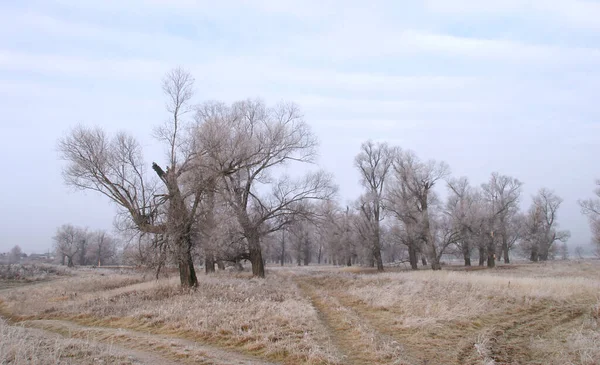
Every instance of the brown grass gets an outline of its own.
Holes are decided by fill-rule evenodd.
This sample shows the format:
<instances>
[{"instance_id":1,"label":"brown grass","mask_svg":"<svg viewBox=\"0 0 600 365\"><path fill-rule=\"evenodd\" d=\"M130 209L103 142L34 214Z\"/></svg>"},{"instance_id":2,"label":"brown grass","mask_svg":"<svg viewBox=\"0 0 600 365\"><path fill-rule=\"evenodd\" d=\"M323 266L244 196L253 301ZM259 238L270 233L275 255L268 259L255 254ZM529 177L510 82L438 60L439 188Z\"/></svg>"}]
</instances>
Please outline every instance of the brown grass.
<instances>
[{"instance_id":1,"label":"brown grass","mask_svg":"<svg viewBox=\"0 0 600 365\"><path fill-rule=\"evenodd\" d=\"M600 261L584 261L525 265L511 265L492 270L432 272L428 270L395 272L376 274L369 270L326 267L294 268L273 268L266 280L252 279L246 274L221 273L199 277L199 288L191 291L179 290L176 277L152 281L134 273L109 273L91 270L80 271L74 276L30 287L6 290L0 293L3 313L17 320L41 318L67 320L90 326L121 328L188 339L291 364L587 364L600 364Z\"/></svg>"},{"instance_id":2,"label":"brown grass","mask_svg":"<svg viewBox=\"0 0 600 365\"><path fill-rule=\"evenodd\" d=\"M49 364L97 364L101 363L108 364L133 364L133 359L114 351L108 346L101 345L84 340L49 336L44 332L38 330L25 328L8 324L5 320L0 319L0 364L12 364L17 365L36 364L40 365Z\"/></svg>"},{"instance_id":3,"label":"brown grass","mask_svg":"<svg viewBox=\"0 0 600 365\"><path fill-rule=\"evenodd\" d=\"M198 288L190 291L178 289L177 278L141 282L126 275L114 275L109 278L100 278L96 275L90 274L52 283L32 290L25 288L14 290L4 295L4 307L7 312L22 319L41 318L65 318L89 325L123 327L188 338L263 356L270 359L285 360L290 363L336 363L333 351L316 311L291 280L273 276L265 280L240 277L230 274L201 276Z\"/></svg>"}]
</instances>

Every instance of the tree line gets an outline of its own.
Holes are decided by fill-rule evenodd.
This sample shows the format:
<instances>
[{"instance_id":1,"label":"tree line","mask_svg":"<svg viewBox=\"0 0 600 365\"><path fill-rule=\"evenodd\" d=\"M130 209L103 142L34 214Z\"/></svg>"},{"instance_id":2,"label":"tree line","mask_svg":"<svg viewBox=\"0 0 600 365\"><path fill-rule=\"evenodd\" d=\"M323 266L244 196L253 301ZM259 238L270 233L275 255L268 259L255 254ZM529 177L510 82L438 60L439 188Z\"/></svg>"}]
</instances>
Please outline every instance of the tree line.
<instances>
[{"instance_id":1,"label":"tree line","mask_svg":"<svg viewBox=\"0 0 600 365\"><path fill-rule=\"evenodd\" d=\"M557 215L562 199L549 189L540 189L527 212L521 212L522 183L513 177L492 173L488 182L478 186L471 185L467 178L451 178L449 166L443 162L422 160L413 152L383 143L365 141L355 159L355 166L360 173L364 193L354 202L343 208L336 199L337 188L331 174L314 167L318 143L298 107L291 102L268 106L260 100L245 100L228 104L211 101L193 105L194 78L183 69L174 69L165 76L162 85L169 117L165 123L154 129L153 134L165 147L167 164L149 163L144 160L140 143L124 131L113 135L97 127L77 126L58 141L59 156L66 162L63 172L64 183L79 189L96 191L118 206L117 227L128 239L124 255L126 259L160 269L170 264L178 266L182 286L196 286L195 263L203 262L207 273L228 262L237 265L245 259L251 262L253 276L265 277L265 262L360 264L373 266L382 271L386 262L408 261L415 270L420 262L438 271L443 254L461 255L466 265L471 265L471 257L477 252L480 265L494 266L499 258L508 263L512 251L517 247L534 261L550 259L556 252L556 242L566 242L570 233L559 229ZM590 217L598 217L600 203L582 202ZM435 189L444 186L448 191L443 200ZM66 260L76 255L72 250L64 250ZM289 171L305 171L292 176Z\"/></svg>"},{"instance_id":2,"label":"tree line","mask_svg":"<svg viewBox=\"0 0 600 365\"><path fill-rule=\"evenodd\" d=\"M118 240L104 230L90 231L86 228L79 227L68 224L64 224L58 228L53 239L53 245L57 260L63 265L70 267L77 265L91 265L98 266L114 264L118 257Z\"/></svg>"}]
</instances>

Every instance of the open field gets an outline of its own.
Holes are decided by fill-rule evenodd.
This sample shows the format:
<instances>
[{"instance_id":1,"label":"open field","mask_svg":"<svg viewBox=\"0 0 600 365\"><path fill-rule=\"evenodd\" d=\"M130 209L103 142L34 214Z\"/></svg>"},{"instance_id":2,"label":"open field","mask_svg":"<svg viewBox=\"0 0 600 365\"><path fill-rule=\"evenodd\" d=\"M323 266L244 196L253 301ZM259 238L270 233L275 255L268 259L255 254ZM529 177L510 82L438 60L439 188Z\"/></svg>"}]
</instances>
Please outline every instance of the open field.
<instances>
[{"instance_id":1,"label":"open field","mask_svg":"<svg viewBox=\"0 0 600 365\"><path fill-rule=\"evenodd\" d=\"M199 287L191 292L179 289L176 277L153 280L152 276L127 270L78 269L66 276L58 276L34 285L7 288L0 291L0 312L5 319L0 322L0 363L100 363L315 364L600 364L600 261L571 261L501 266L492 270L403 271L380 274L362 268L338 268L325 266L270 268L267 279L251 279L248 273L218 273L199 277Z\"/></svg>"}]
</instances>

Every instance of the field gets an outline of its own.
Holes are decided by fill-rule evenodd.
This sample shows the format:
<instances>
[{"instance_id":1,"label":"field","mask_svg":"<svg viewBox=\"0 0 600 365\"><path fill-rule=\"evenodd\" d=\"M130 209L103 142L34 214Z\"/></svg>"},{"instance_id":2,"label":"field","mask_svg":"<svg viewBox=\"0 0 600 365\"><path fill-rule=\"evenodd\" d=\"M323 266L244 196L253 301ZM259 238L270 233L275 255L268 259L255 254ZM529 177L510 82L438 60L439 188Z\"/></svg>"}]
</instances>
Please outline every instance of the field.
<instances>
[{"instance_id":1,"label":"field","mask_svg":"<svg viewBox=\"0 0 600 365\"><path fill-rule=\"evenodd\" d=\"M512 264L489 270L446 268L439 273L427 270L377 273L365 268L339 268L327 266L268 268L267 279L253 279L246 273L222 272L199 276L199 287L194 290L179 290L176 276L154 280L151 274L126 270L74 269L30 283L26 282L0 286L0 363L21 364L140 364L414 364L600 364L600 261L567 261L541 264Z\"/></svg>"}]
</instances>

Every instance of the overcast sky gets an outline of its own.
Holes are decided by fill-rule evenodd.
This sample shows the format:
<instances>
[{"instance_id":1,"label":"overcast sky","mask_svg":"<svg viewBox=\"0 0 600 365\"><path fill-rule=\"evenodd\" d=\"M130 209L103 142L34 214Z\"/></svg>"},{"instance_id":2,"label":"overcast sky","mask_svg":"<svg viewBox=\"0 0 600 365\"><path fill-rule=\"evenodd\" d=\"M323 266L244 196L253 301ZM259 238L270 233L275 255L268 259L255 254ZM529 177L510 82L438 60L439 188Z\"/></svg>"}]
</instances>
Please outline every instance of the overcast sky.
<instances>
[{"instance_id":1,"label":"overcast sky","mask_svg":"<svg viewBox=\"0 0 600 365\"><path fill-rule=\"evenodd\" d=\"M321 165L336 175L342 202L356 198L361 193L353 161L362 140L383 140L415 151L420 157L447 161L455 176L466 176L478 186L494 171L513 176L524 182L523 207L540 187L552 188L565 200L559 216L562 228L572 230L571 246L589 243L587 220L578 212L577 199L591 197L595 178L599 178L600 134L598 93L600 84L600 2L572 0L494 0L368 1L289 0L205 1L181 0L120 0L86 1L72 0L0 1L0 154L2 161L0 184L0 253L18 244L27 252L48 250L56 227L64 223L111 229L115 208L95 193L73 192L63 185L55 146L58 138L76 124L101 125L110 131L127 130L137 136L147 148L146 161L164 162L164 156L151 139L150 130L166 118L160 85L163 74L177 65L189 69L196 78L196 101L214 99L230 101L257 96L270 103L284 99L298 103L321 142Z\"/></svg>"}]
</instances>

